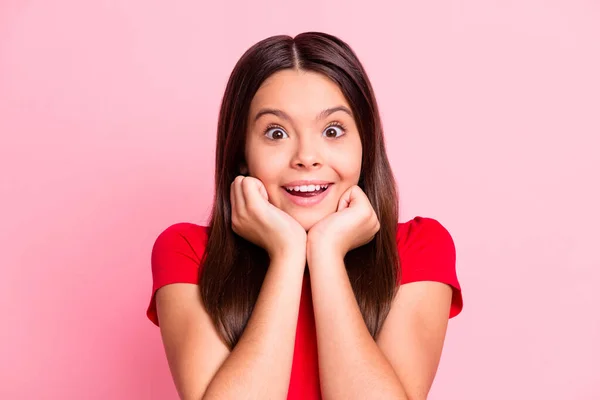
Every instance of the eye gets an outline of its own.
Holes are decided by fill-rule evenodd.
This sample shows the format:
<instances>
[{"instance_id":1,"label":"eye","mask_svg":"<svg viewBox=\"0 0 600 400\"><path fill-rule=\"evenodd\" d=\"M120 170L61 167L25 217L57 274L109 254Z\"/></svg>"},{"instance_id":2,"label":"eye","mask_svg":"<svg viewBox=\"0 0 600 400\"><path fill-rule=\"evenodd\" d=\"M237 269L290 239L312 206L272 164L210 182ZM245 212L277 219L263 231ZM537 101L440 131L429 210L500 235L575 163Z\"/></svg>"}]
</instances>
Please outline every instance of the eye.
<instances>
[{"instance_id":1,"label":"eye","mask_svg":"<svg viewBox=\"0 0 600 400\"><path fill-rule=\"evenodd\" d=\"M269 139L276 140L283 139L289 136L287 134L282 127L275 125L271 125L266 128L265 134Z\"/></svg>"},{"instance_id":2,"label":"eye","mask_svg":"<svg viewBox=\"0 0 600 400\"><path fill-rule=\"evenodd\" d=\"M337 138L344 135L345 133L345 127L340 123L335 122L331 124L325 129L323 133L325 137L332 138Z\"/></svg>"}]
</instances>

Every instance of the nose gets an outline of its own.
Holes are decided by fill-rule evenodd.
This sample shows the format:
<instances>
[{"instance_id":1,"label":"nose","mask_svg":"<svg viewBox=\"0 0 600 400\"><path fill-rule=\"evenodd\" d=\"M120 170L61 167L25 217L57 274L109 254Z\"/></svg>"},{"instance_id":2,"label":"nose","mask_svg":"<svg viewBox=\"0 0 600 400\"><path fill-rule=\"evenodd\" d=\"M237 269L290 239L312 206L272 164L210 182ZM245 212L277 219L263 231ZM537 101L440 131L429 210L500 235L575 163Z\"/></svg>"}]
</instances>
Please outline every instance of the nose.
<instances>
[{"instance_id":1,"label":"nose","mask_svg":"<svg viewBox=\"0 0 600 400\"><path fill-rule=\"evenodd\" d=\"M293 168L318 168L322 166L322 161L318 139L307 137L310 135L305 135L303 138L299 139L296 151L292 160Z\"/></svg>"}]
</instances>

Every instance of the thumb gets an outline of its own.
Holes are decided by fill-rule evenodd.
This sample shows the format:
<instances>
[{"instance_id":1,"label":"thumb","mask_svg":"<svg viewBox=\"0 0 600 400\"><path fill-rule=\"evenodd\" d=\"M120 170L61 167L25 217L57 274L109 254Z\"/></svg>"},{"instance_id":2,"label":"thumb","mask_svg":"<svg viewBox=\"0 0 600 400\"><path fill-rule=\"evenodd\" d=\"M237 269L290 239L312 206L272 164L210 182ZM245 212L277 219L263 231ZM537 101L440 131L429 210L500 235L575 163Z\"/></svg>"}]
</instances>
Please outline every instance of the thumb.
<instances>
[{"instance_id":1,"label":"thumb","mask_svg":"<svg viewBox=\"0 0 600 400\"><path fill-rule=\"evenodd\" d=\"M357 196L354 194L355 186L352 186L347 190L343 193L338 204L338 208L337 210L338 212L350 207Z\"/></svg>"},{"instance_id":2,"label":"thumb","mask_svg":"<svg viewBox=\"0 0 600 400\"><path fill-rule=\"evenodd\" d=\"M262 197L263 197L265 201L268 201L268 194L264 185L260 180L256 181L258 182L257 184L259 188L259 192Z\"/></svg>"},{"instance_id":3,"label":"thumb","mask_svg":"<svg viewBox=\"0 0 600 400\"><path fill-rule=\"evenodd\" d=\"M256 184L258 191L260 195L264 200L268 202L268 194L264 185L259 179L253 179L253 180Z\"/></svg>"},{"instance_id":4,"label":"thumb","mask_svg":"<svg viewBox=\"0 0 600 400\"><path fill-rule=\"evenodd\" d=\"M257 205L263 203L268 203L268 195L264 186L261 181L255 178L251 177L244 177L244 183L248 180L248 184L242 186L243 191L247 204L251 202Z\"/></svg>"}]
</instances>

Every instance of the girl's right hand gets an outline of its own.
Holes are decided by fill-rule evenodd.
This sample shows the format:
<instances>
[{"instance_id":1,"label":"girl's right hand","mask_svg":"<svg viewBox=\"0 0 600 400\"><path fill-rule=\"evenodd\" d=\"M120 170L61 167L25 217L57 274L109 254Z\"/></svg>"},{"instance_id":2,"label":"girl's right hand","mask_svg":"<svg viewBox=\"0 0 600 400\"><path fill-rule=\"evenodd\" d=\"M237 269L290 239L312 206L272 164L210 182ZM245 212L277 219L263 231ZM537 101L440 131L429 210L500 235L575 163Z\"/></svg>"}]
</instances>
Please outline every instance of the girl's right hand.
<instances>
[{"instance_id":1,"label":"girl's right hand","mask_svg":"<svg viewBox=\"0 0 600 400\"><path fill-rule=\"evenodd\" d=\"M307 235L304 229L293 217L269 203L267 192L262 182L256 178L241 176L235 178L231 185L230 197L232 212L232 229L237 234L266 250L271 258L292 253L306 254L306 241Z\"/></svg>"}]
</instances>

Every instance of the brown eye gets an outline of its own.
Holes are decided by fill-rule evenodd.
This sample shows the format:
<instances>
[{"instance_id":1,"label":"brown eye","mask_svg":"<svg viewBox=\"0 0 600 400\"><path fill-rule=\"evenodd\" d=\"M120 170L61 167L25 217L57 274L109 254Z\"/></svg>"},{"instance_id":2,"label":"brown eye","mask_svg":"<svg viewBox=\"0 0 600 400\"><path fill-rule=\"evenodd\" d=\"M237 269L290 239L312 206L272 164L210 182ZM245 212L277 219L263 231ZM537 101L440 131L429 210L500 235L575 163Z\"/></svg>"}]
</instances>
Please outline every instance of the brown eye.
<instances>
[{"instance_id":1,"label":"brown eye","mask_svg":"<svg viewBox=\"0 0 600 400\"><path fill-rule=\"evenodd\" d=\"M271 139L276 140L283 139L287 137L287 133L282 129L278 127L274 127L270 129L268 129L265 133L265 135Z\"/></svg>"},{"instance_id":2,"label":"brown eye","mask_svg":"<svg viewBox=\"0 0 600 400\"><path fill-rule=\"evenodd\" d=\"M345 133L344 131L341 127L336 125L332 125L332 126L327 127L325 131L324 130L324 135L329 138L336 138L343 135Z\"/></svg>"}]
</instances>

